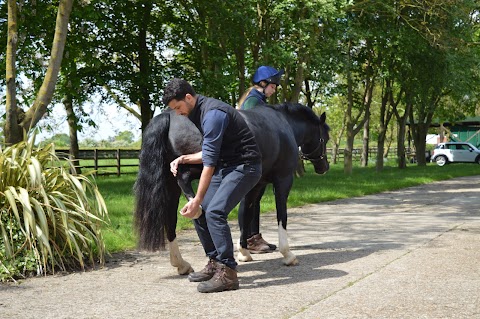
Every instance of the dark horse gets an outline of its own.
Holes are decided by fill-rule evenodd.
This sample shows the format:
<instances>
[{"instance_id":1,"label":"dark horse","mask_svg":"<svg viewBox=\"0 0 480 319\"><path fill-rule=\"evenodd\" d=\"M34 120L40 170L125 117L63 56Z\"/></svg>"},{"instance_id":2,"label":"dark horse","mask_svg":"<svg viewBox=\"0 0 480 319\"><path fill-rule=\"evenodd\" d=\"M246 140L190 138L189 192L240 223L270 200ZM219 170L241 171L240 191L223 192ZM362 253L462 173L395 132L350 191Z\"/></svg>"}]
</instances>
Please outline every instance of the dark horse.
<instances>
[{"instance_id":1,"label":"dark horse","mask_svg":"<svg viewBox=\"0 0 480 319\"><path fill-rule=\"evenodd\" d=\"M140 248L152 251L165 247L165 234L169 245L171 265L177 268L179 274L187 274L193 270L188 262L184 261L181 256L176 238L177 211L181 192L189 199L194 197L191 181L199 178L202 167L198 165L180 165L176 178L170 171L170 162L182 154L189 154L201 151L202 136L194 124L187 118L170 111L166 111L152 119L144 133L140 158L140 170L134 187L136 196L135 223L139 236L139 244ZM317 174L324 174L329 168L326 153L326 145L329 139L328 128L325 112L319 117L309 108L302 105L287 103L273 106L263 106L240 112L253 132L262 155L262 176L259 182L244 198L239 210L240 242L239 253L237 257L240 261L252 260L247 247L246 229L254 215L254 204L258 201L266 184L272 183L275 196L279 234L279 250L284 257L283 264L292 265L299 263L296 257L289 249L287 234L287 199L293 183L294 173L298 163L299 146L303 158L311 161Z\"/></svg>"}]
</instances>

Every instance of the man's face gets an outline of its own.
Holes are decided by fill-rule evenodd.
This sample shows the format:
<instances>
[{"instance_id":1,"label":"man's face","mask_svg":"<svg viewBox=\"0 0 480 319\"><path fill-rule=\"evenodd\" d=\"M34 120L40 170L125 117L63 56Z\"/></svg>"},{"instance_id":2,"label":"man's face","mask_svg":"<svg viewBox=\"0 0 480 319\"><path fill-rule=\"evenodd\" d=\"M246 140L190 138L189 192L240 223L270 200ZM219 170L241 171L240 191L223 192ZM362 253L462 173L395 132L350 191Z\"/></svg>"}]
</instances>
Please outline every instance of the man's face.
<instances>
[{"instance_id":1,"label":"man's face","mask_svg":"<svg viewBox=\"0 0 480 319\"><path fill-rule=\"evenodd\" d=\"M190 94L186 94L185 98L181 100L178 100L174 99L169 102L167 106L174 110L177 115L179 115L188 116L193 109L195 105L195 99Z\"/></svg>"}]
</instances>

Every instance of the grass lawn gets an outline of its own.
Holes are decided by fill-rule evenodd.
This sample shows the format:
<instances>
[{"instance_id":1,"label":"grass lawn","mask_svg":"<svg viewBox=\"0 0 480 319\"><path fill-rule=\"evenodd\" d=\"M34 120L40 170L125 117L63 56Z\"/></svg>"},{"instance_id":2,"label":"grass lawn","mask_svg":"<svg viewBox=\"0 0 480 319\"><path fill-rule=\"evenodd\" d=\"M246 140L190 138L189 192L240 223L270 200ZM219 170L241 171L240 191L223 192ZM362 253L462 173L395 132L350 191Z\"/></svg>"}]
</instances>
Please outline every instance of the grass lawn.
<instances>
[{"instance_id":1,"label":"grass lawn","mask_svg":"<svg viewBox=\"0 0 480 319\"><path fill-rule=\"evenodd\" d=\"M455 164L439 167L435 164L429 164L425 167L419 167L411 164L407 169L401 170L395 167L386 166L382 172L377 173L374 167L354 167L352 176L345 176L343 172L343 164L331 165L330 171L322 176L314 174L312 167L309 163L306 167L307 173L301 178L296 178L288 202L289 207L301 206L305 204L322 202L371 194L413 186L456 177L480 174L480 166L473 164ZM132 226L134 201L133 188L136 177L135 175L123 175L120 177L112 176L96 178L97 184L106 201L110 218L110 224L105 226L104 233L107 249L111 252L133 249L136 245L136 238ZM275 207L271 184L267 189L262 201L261 208L262 212L274 211ZM186 229L194 227L192 221L179 215L178 229ZM228 216L232 223L236 223L237 217L237 208ZM185 205L185 199L181 198L180 206Z\"/></svg>"}]
</instances>

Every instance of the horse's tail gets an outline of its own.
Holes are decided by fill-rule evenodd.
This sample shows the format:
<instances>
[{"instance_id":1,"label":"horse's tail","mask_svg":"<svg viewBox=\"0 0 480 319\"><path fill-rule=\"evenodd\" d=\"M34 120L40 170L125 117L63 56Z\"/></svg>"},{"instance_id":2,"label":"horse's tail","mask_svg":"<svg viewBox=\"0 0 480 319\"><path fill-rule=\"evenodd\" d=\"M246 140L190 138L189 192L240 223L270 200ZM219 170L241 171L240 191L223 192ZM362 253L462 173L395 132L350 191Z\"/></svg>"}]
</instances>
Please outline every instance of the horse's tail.
<instances>
[{"instance_id":1,"label":"horse's tail","mask_svg":"<svg viewBox=\"0 0 480 319\"><path fill-rule=\"evenodd\" d=\"M143 135L142 144L142 149L139 158L139 172L134 186L134 190L136 198L134 217L135 221L135 226L139 236L139 248L151 251L165 248L165 232L171 227L176 227L176 216L178 205L178 201L171 197L180 197L180 190L173 176L170 172L169 165L170 161L168 155L169 146L168 135L170 123L170 117L168 113L162 113L151 120Z\"/></svg>"}]
</instances>

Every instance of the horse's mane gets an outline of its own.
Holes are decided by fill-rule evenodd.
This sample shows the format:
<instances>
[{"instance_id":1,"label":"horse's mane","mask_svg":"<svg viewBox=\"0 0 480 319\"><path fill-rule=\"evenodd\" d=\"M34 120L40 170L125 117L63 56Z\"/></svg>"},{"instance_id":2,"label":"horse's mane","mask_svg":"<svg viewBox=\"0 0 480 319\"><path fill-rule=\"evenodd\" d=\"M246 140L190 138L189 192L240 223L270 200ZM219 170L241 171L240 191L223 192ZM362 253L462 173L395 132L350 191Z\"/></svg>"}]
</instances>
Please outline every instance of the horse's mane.
<instances>
[{"instance_id":1,"label":"horse's mane","mask_svg":"<svg viewBox=\"0 0 480 319\"><path fill-rule=\"evenodd\" d=\"M266 105L278 111L279 111L294 115L299 114L312 121L317 124L321 123L319 118L312 109L299 103L293 103L287 102L285 103L273 105Z\"/></svg>"}]
</instances>

